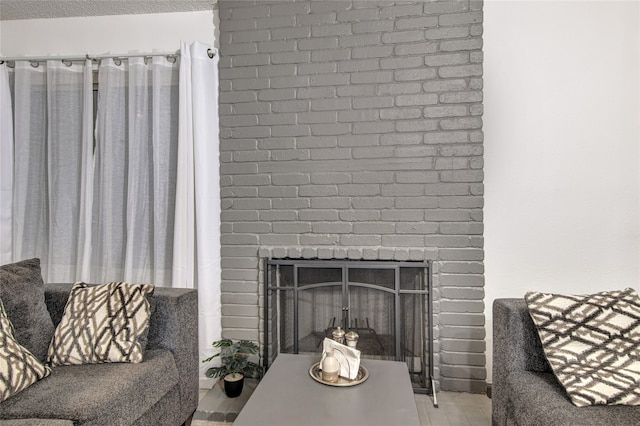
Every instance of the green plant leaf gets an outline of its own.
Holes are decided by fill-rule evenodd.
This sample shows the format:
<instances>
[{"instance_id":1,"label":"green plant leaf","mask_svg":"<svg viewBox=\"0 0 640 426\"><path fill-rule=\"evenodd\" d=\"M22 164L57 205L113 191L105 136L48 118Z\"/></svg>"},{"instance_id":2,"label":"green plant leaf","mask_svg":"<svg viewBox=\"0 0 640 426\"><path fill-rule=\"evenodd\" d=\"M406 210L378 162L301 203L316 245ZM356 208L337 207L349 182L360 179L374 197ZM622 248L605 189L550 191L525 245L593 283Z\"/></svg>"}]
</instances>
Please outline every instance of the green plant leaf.
<instances>
[{"instance_id":1,"label":"green plant leaf","mask_svg":"<svg viewBox=\"0 0 640 426\"><path fill-rule=\"evenodd\" d=\"M248 356L259 353L259 347L254 343L245 339L234 342L230 339L222 339L212 343L212 347L219 348L219 352L201 362L209 362L219 357L221 365L209 368L205 373L206 376L212 378L224 376L233 373L241 373L250 378L256 378L260 379L264 373L264 368L257 364L248 360Z\"/></svg>"}]
</instances>

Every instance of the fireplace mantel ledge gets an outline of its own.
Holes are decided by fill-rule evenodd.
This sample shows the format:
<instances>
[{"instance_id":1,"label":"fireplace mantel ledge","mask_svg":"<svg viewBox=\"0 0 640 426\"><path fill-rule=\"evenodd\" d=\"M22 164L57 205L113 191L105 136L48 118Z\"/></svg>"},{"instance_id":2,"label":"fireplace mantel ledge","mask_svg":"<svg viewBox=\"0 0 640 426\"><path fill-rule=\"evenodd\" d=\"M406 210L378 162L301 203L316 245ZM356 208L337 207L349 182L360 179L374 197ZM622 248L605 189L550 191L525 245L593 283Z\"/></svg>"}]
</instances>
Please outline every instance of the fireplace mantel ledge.
<instances>
[{"instance_id":1,"label":"fireplace mantel ledge","mask_svg":"<svg viewBox=\"0 0 640 426\"><path fill-rule=\"evenodd\" d=\"M361 247L339 246L334 247L320 246L316 247L310 246L295 246L291 247L273 246L260 247L258 254L260 258L321 259L325 260L334 259L361 260L381 260L404 261L422 261L438 259L438 248L413 247L403 247L399 248L383 247Z\"/></svg>"}]
</instances>

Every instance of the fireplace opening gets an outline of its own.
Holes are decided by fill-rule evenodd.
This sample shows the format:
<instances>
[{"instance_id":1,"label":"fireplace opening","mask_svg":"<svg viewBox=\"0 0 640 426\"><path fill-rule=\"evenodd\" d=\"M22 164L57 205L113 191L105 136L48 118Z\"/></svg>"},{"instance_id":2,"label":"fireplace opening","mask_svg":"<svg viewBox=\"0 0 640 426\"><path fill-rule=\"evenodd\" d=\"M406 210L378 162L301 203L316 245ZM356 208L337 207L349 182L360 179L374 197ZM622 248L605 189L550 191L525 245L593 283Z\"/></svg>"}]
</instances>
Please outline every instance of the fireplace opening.
<instances>
[{"instance_id":1,"label":"fireplace opening","mask_svg":"<svg viewBox=\"0 0 640 426\"><path fill-rule=\"evenodd\" d=\"M321 354L323 337L329 337L339 325L344 331L355 331L360 336L357 345L363 359L377 359L403 361L407 364L416 393L433 390L433 364L431 282L431 262L409 262L321 260L265 259L264 363L267 368L279 353Z\"/></svg>"}]
</instances>

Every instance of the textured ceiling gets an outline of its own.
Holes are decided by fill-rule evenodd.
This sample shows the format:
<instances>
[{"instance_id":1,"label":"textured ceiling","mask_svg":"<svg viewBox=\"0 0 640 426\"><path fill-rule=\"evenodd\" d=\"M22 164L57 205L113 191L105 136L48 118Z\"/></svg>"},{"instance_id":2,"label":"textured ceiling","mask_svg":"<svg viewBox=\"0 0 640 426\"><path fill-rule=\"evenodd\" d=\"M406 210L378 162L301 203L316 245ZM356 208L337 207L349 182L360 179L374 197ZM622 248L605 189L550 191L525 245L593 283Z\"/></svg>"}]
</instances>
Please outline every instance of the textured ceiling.
<instances>
[{"instance_id":1,"label":"textured ceiling","mask_svg":"<svg viewBox=\"0 0 640 426\"><path fill-rule=\"evenodd\" d=\"M0 20L38 19L49 18L135 14L182 12L211 10L216 0L0 0Z\"/></svg>"}]
</instances>

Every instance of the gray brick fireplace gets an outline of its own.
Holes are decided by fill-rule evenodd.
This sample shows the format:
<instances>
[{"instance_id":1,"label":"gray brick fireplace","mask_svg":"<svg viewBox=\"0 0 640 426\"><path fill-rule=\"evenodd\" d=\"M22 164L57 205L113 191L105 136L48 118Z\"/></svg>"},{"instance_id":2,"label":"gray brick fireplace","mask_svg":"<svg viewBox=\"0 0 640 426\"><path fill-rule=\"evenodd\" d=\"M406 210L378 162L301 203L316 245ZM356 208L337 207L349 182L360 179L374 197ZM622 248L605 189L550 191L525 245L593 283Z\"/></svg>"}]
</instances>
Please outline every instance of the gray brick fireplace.
<instances>
[{"instance_id":1,"label":"gray brick fireplace","mask_svg":"<svg viewBox=\"0 0 640 426\"><path fill-rule=\"evenodd\" d=\"M482 2L470 1L220 1L220 98L222 214L222 304L223 336L262 341L263 263L264 258L373 260L380 261L432 261L434 324L434 376L441 390L484 392L486 385L485 354L483 248Z\"/></svg>"}]
</instances>

